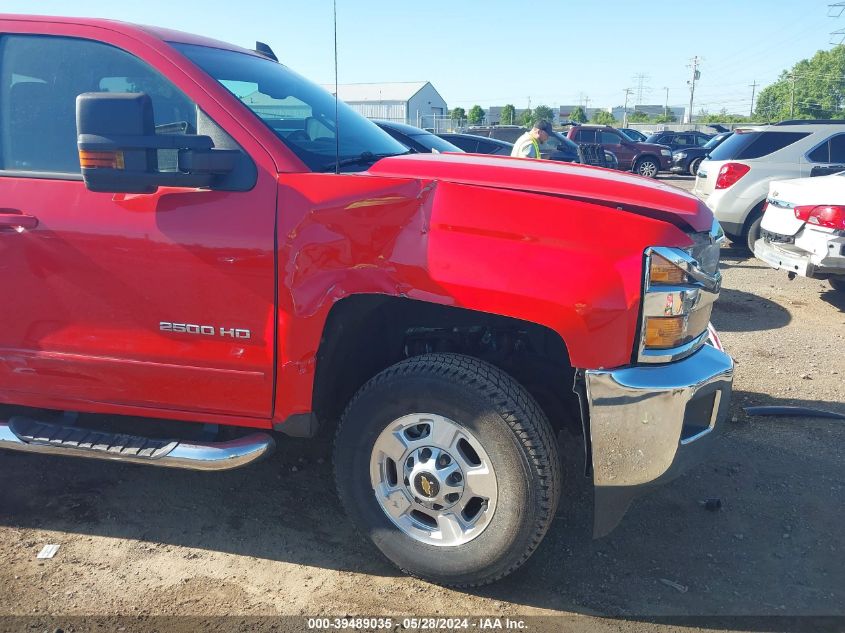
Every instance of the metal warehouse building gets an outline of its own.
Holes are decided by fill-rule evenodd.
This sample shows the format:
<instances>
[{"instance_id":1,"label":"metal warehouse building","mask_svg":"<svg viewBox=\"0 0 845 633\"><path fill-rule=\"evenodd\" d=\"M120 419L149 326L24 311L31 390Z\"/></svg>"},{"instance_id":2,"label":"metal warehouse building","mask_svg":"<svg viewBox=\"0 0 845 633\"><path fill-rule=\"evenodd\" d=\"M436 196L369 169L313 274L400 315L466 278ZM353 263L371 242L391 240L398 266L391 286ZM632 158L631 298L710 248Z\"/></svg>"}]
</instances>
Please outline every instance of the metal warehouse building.
<instances>
[{"instance_id":1,"label":"metal warehouse building","mask_svg":"<svg viewBox=\"0 0 845 633\"><path fill-rule=\"evenodd\" d=\"M338 97L355 110L367 118L384 119L414 125L420 127L433 127L434 120L447 114L447 103L429 81L415 82L372 83L340 84L338 88ZM335 85L323 85L325 89L334 94Z\"/></svg>"}]
</instances>

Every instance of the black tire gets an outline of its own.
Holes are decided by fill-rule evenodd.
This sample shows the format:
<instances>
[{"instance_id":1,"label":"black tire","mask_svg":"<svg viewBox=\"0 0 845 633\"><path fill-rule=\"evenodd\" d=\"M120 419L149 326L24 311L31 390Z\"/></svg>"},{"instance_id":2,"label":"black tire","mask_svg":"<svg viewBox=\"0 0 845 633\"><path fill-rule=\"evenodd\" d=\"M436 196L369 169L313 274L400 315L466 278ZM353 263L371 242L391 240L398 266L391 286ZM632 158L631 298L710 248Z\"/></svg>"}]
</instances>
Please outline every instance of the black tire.
<instances>
[{"instance_id":1,"label":"black tire","mask_svg":"<svg viewBox=\"0 0 845 633\"><path fill-rule=\"evenodd\" d=\"M513 572L527 560L542 540L553 519L559 498L562 473L554 433L543 411L529 393L509 375L487 363L458 354L431 354L408 359L381 372L361 388L345 410L337 432L334 455L337 491L351 521L391 562L408 574L445 586L470 587L491 583ZM370 476L371 453L378 437L389 424L408 414L424 412L444 416L472 434L488 454L500 490L508 492L502 496L484 530L472 540L457 546L434 546L410 537L389 519L376 498Z\"/></svg>"},{"instance_id":2,"label":"black tire","mask_svg":"<svg viewBox=\"0 0 845 633\"><path fill-rule=\"evenodd\" d=\"M698 158L694 158L689 164L688 169L690 176L696 176L699 167L703 159L704 158Z\"/></svg>"},{"instance_id":3,"label":"black tire","mask_svg":"<svg viewBox=\"0 0 845 633\"><path fill-rule=\"evenodd\" d=\"M746 247L753 256L754 248L754 243L760 238L762 218L762 214L758 214L756 218L750 223L746 236Z\"/></svg>"},{"instance_id":4,"label":"black tire","mask_svg":"<svg viewBox=\"0 0 845 633\"><path fill-rule=\"evenodd\" d=\"M835 278L831 278L828 280L831 287L836 291L843 293L845 293L845 277L839 277Z\"/></svg>"},{"instance_id":5,"label":"black tire","mask_svg":"<svg viewBox=\"0 0 845 633\"><path fill-rule=\"evenodd\" d=\"M635 164L633 171L640 176L656 178L660 169L660 165L657 159L650 156L638 158Z\"/></svg>"}]
</instances>

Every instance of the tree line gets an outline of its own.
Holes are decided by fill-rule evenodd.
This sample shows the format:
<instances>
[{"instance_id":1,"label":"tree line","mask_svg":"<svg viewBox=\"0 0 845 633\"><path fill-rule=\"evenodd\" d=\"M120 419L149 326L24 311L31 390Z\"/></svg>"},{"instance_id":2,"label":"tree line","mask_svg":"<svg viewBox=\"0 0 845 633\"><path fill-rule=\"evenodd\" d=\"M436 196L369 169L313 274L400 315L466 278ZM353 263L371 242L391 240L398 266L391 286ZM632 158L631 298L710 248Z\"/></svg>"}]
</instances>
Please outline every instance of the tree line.
<instances>
[{"instance_id":1,"label":"tree line","mask_svg":"<svg viewBox=\"0 0 845 633\"><path fill-rule=\"evenodd\" d=\"M502 109L500 114L499 125L521 125L525 127L530 127L539 120L554 121L554 112L549 106L539 105L533 109L526 109L518 115L515 106L507 103ZM471 125L479 125L483 123L486 112L481 106L475 105L467 112L464 108L456 107L450 111L450 118L459 121L465 120Z\"/></svg>"},{"instance_id":2,"label":"tree line","mask_svg":"<svg viewBox=\"0 0 845 633\"><path fill-rule=\"evenodd\" d=\"M714 113L700 108L694 118L695 123L729 123L768 122L789 119L845 119L845 45L838 45L828 50L818 51L812 58L799 60L791 69L783 71L775 82L762 89L757 97L753 114L745 115L729 113L725 107ZM551 107L541 105L524 111L518 116L514 104L508 104L501 109L499 125L518 124L528 128L540 119L552 121L554 117ZM610 112L599 110L589 120L584 107L578 106L570 113L570 120L579 123L593 122L597 124L612 125L620 123ZM470 125L477 125L483 123L486 112L480 105L474 105L468 112L459 107L451 111L451 118L457 120L467 120ZM628 113L627 119L629 123L677 123L677 117L671 113L653 116L634 110Z\"/></svg>"}]
</instances>

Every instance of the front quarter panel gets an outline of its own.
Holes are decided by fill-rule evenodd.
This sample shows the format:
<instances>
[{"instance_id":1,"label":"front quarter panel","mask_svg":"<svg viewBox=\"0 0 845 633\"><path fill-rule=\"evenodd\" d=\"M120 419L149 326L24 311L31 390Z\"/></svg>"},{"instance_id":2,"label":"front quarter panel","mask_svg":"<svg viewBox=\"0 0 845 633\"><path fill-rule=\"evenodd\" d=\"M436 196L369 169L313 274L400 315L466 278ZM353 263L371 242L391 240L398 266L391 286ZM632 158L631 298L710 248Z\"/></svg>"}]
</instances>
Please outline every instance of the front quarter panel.
<instances>
[{"instance_id":1,"label":"front quarter panel","mask_svg":"<svg viewBox=\"0 0 845 633\"><path fill-rule=\"evenodd\" d=\"M651 245L687 245L691 242L684 232L668 223L603 206L556 196L438 181L350 174L282 174L280 178L279 213L279 359L276 419L310 411L315 359L327 315L334 301L356 293L375 293L399 296L508 316L544 325L558 333L566 343L573 365L580 368L610 368L631 362L640 301L644 249Z\"/></svg>"}]
</instances>

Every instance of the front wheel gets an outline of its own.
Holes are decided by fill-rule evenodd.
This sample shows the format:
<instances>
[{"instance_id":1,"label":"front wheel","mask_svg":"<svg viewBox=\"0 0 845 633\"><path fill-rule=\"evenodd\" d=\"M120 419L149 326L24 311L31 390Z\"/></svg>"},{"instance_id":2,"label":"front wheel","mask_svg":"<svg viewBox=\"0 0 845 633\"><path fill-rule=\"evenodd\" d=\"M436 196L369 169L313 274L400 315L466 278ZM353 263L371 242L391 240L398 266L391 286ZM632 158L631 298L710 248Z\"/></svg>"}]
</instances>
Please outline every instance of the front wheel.
<instances>
[{"instance_id":1,"label":"front wheel","mask_svg":"<svg viewBox=\"0 0 845 633\"><path fill-rule=\"evenodd\" d=\"M650 157L645 157L638 160L637 161L634 168L635 173L641 176L652 178L656 178L659 171L659 165L655 159Z\"/></svg>"},{"instance_id":2,"label":"front wheel","mask_svg":"<svg viewBox=\"0 0 845 633\"><path fill-rule=\"evenodd\" d=\"M696 176L700 165L703 159L701 158L694 158L689 164L689 174L692 176Z\"/></svg>"},{"instance_id":3,"label":"front wheel","mask_svg":"<svg viewBox=\"0 0 845 633\"><path fill-rule=\"evenodd\" d=\"M489 364L470 357L453 354L430 354L409 359L384 370L360 389L342 417L335 441L335 470L338 493L353 523L402 571L435 583L463 587L485 585L509 574L525 562L543 538L556 512L562 470L551 425L531 395L511 377Z\"/></svg>"}]
</instances>

